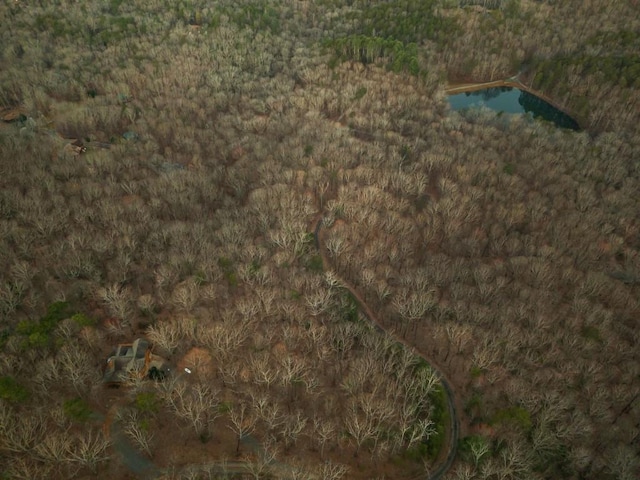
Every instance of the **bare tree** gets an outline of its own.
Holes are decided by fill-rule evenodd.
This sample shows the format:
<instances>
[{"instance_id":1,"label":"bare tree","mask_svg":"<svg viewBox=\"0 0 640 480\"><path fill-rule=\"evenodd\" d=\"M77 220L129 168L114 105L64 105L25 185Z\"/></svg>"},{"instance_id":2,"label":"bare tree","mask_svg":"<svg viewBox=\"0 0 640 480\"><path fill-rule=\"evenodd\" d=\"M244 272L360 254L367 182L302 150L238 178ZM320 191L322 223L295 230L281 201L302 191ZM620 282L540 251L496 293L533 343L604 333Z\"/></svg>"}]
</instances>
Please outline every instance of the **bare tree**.
<instances>
[{"instance_id":1,"label":"bare tree","mask_svg":"<svg viewBox=\"0 0 640 480\"><path fill-rule=\"evenodd\" d=\"M236 455L240 455L240 448L241 440L252 433L255 429L256 419L250 412L246 404L241 403L230 410L229 414L231 423L228 427L236 434L237 438L236 451Z\"/></svg>"},{"instance_id":2,"label":"bare tree","mask_svg":"<svg viewBox=\"0 0 640 480\"><path fill-rule=\"evenodd\" d=\"M152 315L155 311L157 307L157 303L152 294L144 294L138 297L137 303L137 307L142 314L148 316Z\"/></svg>"},{"instance_id":3,"label":"bare tree","mask_svg":"<svg viewBox=\"0 0 640 480\"><path fill-rule=\"evenodd\" d=\"M608 466L608 470L615 475L617 479L624 480L631 480L635 478L640 468L640 462L632 447L625 445L618 445L614 451L614 455Z\"/></svg>"},{"instance_id":4,"label":"bare tree","mask_svg":"<svg viewBox=\"0 0 640 480\"><path fill-rule=\"evenodd\" d=\"M245 467L248 472L254 479L258 480L265 477L270 471L271 473L274 469L274 463L278 454L278 449L273 443L266 443L257 454L252 457L245 457L246 466Z\"/></svg>"},{"instance_id":5,"label":"bare tree","mask_svg":"<svg viewBox=\"0 0 640 480\"><path fill-rule=\"evenodd\" d=\"M54 473L51 465L44 465L40 462L37 462L30 458L26 457L14 457L8 466L6 472L9 477L10 478L18 480L31 480L35 478L51 478L52 474Z\"/></svg>"},{"instance_id":6,"label":"bare tree","mask_svg":"<svg viewBox=\"0 0 640 480\"><path fill-rule=\"evenodd\" d=\"M119 284L114 284L110 286L99 288L97 292L98 298L104 303L111 315L127 323L131 321L132 308L130 294L129 290L120 286Z\"/></svg>"},{"instance_id":7,"label":"bare tree","mask_svg":"<svg viewBox=\"0 0 640 480\"><path fill-rule=\"evenodd\" d=\"M281 367L278 372L281 384L289 389L289 400L291 403L294 399L296 384L300 384L307 375L307 368L303 358L295 358L290 355L288 355L280 360L280 365Z\"/></svg>"},{"instance_id":8,"label":"bare tree","mask_svg":"<svg viewBox=\"0 0 640 480\"><path fill-rule=\"evenodd\" d=\"M81 436L75 437L69 445L68 453L75 462L95 473L99 464L108 460L110 457L107 450L109 446L109 441L100 433L96 433L91 431Z\"/></svg>"},{"instance_id":9,"label":"bare tree","mask_svg":"<svg viewBox=\"0 0 640 480\"><path fill-rule=\"evenodd\" d=\"M125 424L124 429L125 434L133 440L137 446L141 448L143 452L150 456L152 455L152 451L154 444L154 434L150 431L148 426L142 424L140 416L134 411L130 411L125 416L124 420Z\"/></svg>"},{"instance_id":10,"label":"bare tree","mask_svg":"<svg viewBox=\"0 0 640 480\"><path fill-rule=\"evenodd\" d=\"M417 293L407 294L405 291L402 296L396 297L393 301L393 306L405 322L415 322L423 317L427 312L432 310L437 304L435 296L436 294L434 289Z\"/></svg>"},{"instance_id":11,"label":"bare tree","mask_svg":"<svg viewBox=\"0 0 640 480\"><path fill-rule=\"evenodd\" d=\"M221 323L217 323L201 332L201 342L208 347L212 355L217 361L221 362L225 361L227 356L241 346L248 336L248 324L244 323L237 325L233 318L229 318Z\"/></svg>"},{"instance_id":12,"label":"bare tree","mask_svg":"<svg viewBox=\"0 0 640 480\"><path fill-rule=\"evenodd\" d=\"M477 436L473 438L473 440L469 442L469 448L472 458L472 460L476 468L477 468L483 459L491 450L490 445L485 438Z\"/></svg>"},{"instance_id":13,"label":"bare tree","mask_svg":"<svg viewBox=\"0 0 640 480\"><path fill-rule=\"evenodd\" d=\"M170 354L174 353L180 344L183 337L179 325L175 322L158 322L147 329L147 336L152 343Z\"/></svg>"},{"instance_id":14,"label":"bare tree","mask_svg":"<svg viewBox=\"0 0 640 480\"><path fill-rule=\"evenodd\" d=\"M3 449L12 452L20 453L32 451L45 435L46 426L45 420L39 412L29 416L16 416L9 408L0 403L0 441Z\"/></svg>"},{"instance_id":15,"label":"bare tree","mask_svg":"<svg viewBox=\"0 0 640 480\"><path fill-rule=\"evenodd\" d=\"M332 461L328 461L323 463L320 469L320 474L322 479L327 480L340 480L345 476L348 471L348 467L346 465L330 462Z\"/></svg>"},{"instance_id":16,"label":"bare tree","mask_svg":"<svg viewBox=\"0 0 640 480\"><path fill-rule=\"evenodd\" d=\"M307 304L311 310L312 315L317 316L323 313L329 308L331 300L331 294L329 290L321 290L305 296L305 299Z\"/></svg>"},{"instance_id":17,"label":"bare tree","mask_svg":"<svg viewBox=\"0 0 640 480\"><path fill-rule=\"evenodd\" d=\"M250 392L253 404L253 408L256 412L258 419L263 421L267 428L270 436L274 436L273 433L277 427L278 427L284 422L284 415L282 415L280 405L276 403L266 394L257 394L254 392Z\"/></svg>"},{"instance_id":18,"label":"bare tree","mask_svg":"<svg viewBox=\"0 0 640 480\"><path fill-rule=\"evenodd\" d=\"M19 306L21 304L24 291L22 284L16 283L6 283L0 287L0 314L7 317L13 313Z\"/></svg>"},{"instance_id":19,"label":"bare tree","mask_svg":"<svg viewBox=\"0 0 640 480\"><path fill-rule=\"evenodd\" d=\"M299 435L304 429L307 423L307 418L299 411L294 415L288 415L285 419L283 431L283 435L285 442L285 451L288 451L296 442Z\"/></svg>"},{"instance_id":20,"label":"bare tree","mask_svg":"<svg viewBox=\"0 0 640 480\"><path fill-rule=\"evenodd\" d=\"M51 462L57 464L66 464L72 460L69 454L69 450L71 441L68 432L53 432L44 436L41 441L36 444L34 454L46 462Z\"/></svg>"},{"instance_id":21,"label":"bare tree","mask_svg":"<svg viewBox=\"0 0 640 480\"><path fill-rule=\"evenodd\" d=\"M245 381L245 379L240 376L241 369L241 365L236 361L227 360L226 362L218 365L218 370L222 378L223 383L225 387L232 386L238 383L239 380Z\"/></svg>"},{"instance_id":22,"label":"bare tree","mask_svg":"<svg viewBox=\"0 0 640 480\"><path fill-rule=\"evenodd\" d=\"M264 385L268 388L278 379L279 373L278 369L272 368L270 359L268 355L259 355L261 356L254 355L251 359L251 364L253 372L254 380L258 385Z\"/></svg>"},{"instance_id":23,"label":"bare tree","mask_svg":"<svg viewBox=\"0 0 640 480\"><path fill-rule=\"evenodd\" d=\"M99 373L97 369L93 368L91 359L87 353L75 342L65 344L59 351L58 358L58 362L62 377L69 380L78 394L85 394L90 384L99 379Z\"/></svg>"},{"instance_id":24,"label":"bare tree","mask_svg":"<svg viewBox=\"0 0 640 480\"><path fill-rule=\"evenodd\" d=\"M211 427L214 423L216 419L222 415L219 408L219 392L213 389L209 384L197 383L186 389L186 393L179 395L179 400L175 403L177 415L187 420L192 426L197 434L207 439L211 433Z\"/></svg>"},{"instance_id":25,"label":"bare tree","mask_svg":"<svg viewBox=\"0 0 640 480\"><path fill-rule=\"evenodd\" d=\"M469 465L461 465L456 468L454 472L455 476L455 480L472 480L476 477L476 473L474 469Z\"/></svg>"},{"instance_id":26,"label":"bare tree","mask_svg":"<svg viewBox=\"0 0 640 480\"><path fill-rule=\"evenodd\" d=\"M353 457L357 457L362 446L365 442L373 438L376 432L375 426L372 418L361 413L356 406L352 404L344 421L345 423L345 428L352 438L356 446Z\"/></svg>"},{"instance_id":27,"label":"bare tree","mask_svg":"<svg viewBox=\"0 0 640 480\"><path fill-rule=\"evenodd\" d=\"M320 454L321 458L324 458L324 450L327 444L331 439L335 438L336 428L335 424L332 421L315 417L313 423L313 430L315 438L320 448Z\"/></svg>"},{"instance_id":28,"label":"bare tree","mask_svg":"<svg viewBox=\"0 0 640 480\"><path fill-rule=\"evenodd\" d=\"M455 323L447 323L445 326L445 330L448 338L450 342L455 348L455 353L460 354L464 349L468 343L471 339L470 331L468 326L463 325L459 325Z\"/></svg>"},{"instance_id":29,"label":"bare tree","mask_svg":"<svg viewBox=\"0 0 640 480\"><path fill-rule=\"evenodd\" d=\"M336 258L340 256L344 249L344 240L339 237L333 236L326 241L326 246L331 255Z\"/></svg>"},{"instance_id":30,"label":"bare tree","mask_svg":"<svg viewBox=\"0 0 640 480\"><path fill-rule=\"evenodd\" d=\"M173 291L171 298L172 303L180 310L188 314L192 311L194 307L200 298L198 285L193 281L185 281L176 286Z\"/></svg>"}]
</instances>

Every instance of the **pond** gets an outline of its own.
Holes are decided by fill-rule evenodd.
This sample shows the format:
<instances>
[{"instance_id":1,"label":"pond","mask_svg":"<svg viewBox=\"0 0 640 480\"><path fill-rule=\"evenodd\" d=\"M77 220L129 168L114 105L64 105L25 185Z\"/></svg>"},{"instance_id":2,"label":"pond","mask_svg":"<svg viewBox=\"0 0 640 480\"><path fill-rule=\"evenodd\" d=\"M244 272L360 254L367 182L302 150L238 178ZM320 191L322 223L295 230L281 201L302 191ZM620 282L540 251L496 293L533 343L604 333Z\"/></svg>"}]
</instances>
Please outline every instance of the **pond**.
<instances>
[{"instance_id":1,"label":"pond","mask_svg":"<svg viewBox=\"0 0 640 480\"><path fill-rule=\"evenodd\" d=\"M528 92L511 87L496 87L480 90L449 95L449 102L453 110L463 110L468 108L484 106L501 113L520 114L524 113L533 117L553 122L557 127L575 130L579 130L579 125L574 119L542 99Z\"/></svg>"}]
</instances>

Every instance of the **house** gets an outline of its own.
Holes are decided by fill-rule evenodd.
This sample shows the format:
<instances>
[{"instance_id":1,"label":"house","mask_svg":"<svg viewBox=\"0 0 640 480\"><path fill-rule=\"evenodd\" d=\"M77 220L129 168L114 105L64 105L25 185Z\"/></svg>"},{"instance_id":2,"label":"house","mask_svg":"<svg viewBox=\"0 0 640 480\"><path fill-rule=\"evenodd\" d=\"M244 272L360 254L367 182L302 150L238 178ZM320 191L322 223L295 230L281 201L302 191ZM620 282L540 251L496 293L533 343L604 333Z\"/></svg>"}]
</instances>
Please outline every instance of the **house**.
<instances>
[{"instance_id":1,"label":"house","mask_svg":"<svg viewBox=\"0 0 640 480\"><path fill-rule=\"evenodd\" d=\"M139 378L148 377L155 380L161 380L168 374L170 370L168 362L163 358L152 353L149 342L143 338L139 338L130 344L122 344L118 345L115 351L108 357L106 366L103 377L103 382L106 384L116 385L122 383L132 376L136 376Z\"/></svg>"}]
</instances>

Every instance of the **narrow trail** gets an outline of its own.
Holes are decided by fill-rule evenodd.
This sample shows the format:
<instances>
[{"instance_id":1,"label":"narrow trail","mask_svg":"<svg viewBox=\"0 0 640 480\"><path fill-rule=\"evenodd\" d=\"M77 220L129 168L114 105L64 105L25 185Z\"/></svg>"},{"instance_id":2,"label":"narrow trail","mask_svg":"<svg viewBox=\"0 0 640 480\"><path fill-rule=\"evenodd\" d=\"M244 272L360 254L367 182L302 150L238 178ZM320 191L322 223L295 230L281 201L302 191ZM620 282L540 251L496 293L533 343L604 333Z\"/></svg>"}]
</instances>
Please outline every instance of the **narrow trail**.
<instances>
[{"instance_id":1,"label":"narrow trail","mask_svg":"<svg viewBox=\"0 0 640 480\"><path fill-rule=\"evenodd\" d=\"M445 448L442 449L434 466L433 472L427 475L423 480L440 480L451 467L455 459L460 432L460 422L454 394L451 384L436 363L384 325L373 312L355 288L341 277L336 274L344 287L349 291L356 301L360 310L379 333L388 336L428 363L438 376L443 387L447 404L449 420L447 427ZM327 254L322 237L322 225L324 216L321 212L314 219L310 230L314 233L315 247L320 255L325 270L331 270L335 273Z\"/></svg>"},{"instance_id":2,"label":"narrow trail","mask_svg":"<svg viewBox=\"0 0 640 480\"><path fill-rule=\"evenodd\" d=\"M478 83L464 83L451 85L445 88L445 93L449 95L476 91L490 88L501 87L511 87L520 88L525 86L511 79L500 80Z\"/></svg>"}]
</instances>

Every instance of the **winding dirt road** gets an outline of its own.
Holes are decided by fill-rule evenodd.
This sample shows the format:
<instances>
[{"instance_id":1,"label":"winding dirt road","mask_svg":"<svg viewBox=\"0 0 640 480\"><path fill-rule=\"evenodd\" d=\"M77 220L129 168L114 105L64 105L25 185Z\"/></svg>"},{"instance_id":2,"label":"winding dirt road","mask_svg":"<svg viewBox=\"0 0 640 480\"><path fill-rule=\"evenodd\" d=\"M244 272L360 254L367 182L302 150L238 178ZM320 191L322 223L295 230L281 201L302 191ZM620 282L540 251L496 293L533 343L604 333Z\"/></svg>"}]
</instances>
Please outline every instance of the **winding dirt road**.
<instances>
[{"instance_id":1,"label":"winding dirt road","mask_svg":"<svg viewBox=\"0 0 640 480\"><path fill-rule=\"evenodd\" d=\"M450 383L434 361L416 349L393 331L387 328L373 312L355 288L342 278L338 276L344 287L350 292L364 316L369 320L379 334L388 336L428 363L436 373L444 390L448 413L449 422L446 426L446 441L438 456L432 473L425 474L420 480L440 480L450 469L456 457L459 434L459 418L453 391ZM110 409L104 422L105 433L110 437L113 446L126 468L140 478L150 479L159 477L164 471L136 448L123 432L117 420L117 412L122 403L116 401ZM325 271L333 270L323 240L322 223L324 216L320 214L314 218L311 228L314 234L315 246L321 258ZM248 474L248 463L238 461L221 464L214 463L206 465L207 471L221 474L225 473ZM261 447L254 438L246 437L242 442L251 445L252 449L259 451ZM286 466L279 464L281 474L286 478ZM188 469L206 467L202 466L192 466Z\"/></svg>"},{"instance_id":2,"label":"winding dirt road","mask_svg":"<svg viewBox=\"0 0 640 480\"><path fill-rule=\"evenodd\" d=\"M448 411L449 421L446 432L446 442L436 460L433 472L426 475L425 480L440 480L451 467L456 457L460 426L458 412L453 391L449 381L432 359L429 358L385 326L369 307L364 300L352 285L336 274L344 287L349 291L356 301L360 310L380 334L388 336L428 363L438 376L444 390ZM314 233L315 246L321 257L324 269L335 272L327 255L327 251L324 246L322 230L324 215L320 214L314 218L311 229Z\"/></svg>"}]
</instances>

